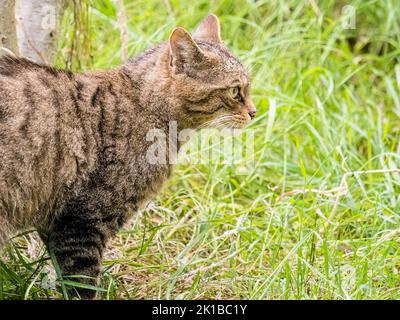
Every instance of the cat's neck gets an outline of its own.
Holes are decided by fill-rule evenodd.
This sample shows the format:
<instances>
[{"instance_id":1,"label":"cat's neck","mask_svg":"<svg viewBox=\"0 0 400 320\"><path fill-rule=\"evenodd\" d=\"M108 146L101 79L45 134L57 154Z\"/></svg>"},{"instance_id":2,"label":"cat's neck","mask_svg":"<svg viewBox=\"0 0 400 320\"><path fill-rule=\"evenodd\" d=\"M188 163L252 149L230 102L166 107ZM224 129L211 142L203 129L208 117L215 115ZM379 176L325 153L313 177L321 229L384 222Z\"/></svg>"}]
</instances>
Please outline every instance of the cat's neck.
<instances>
[{"instance_id":1,"label":"cat's neck","mask_svg":"<svg viewBox=\"0 0 400 320\"><path fill-rule=\"evenodd\" d=\"M174 113L178 106L172 104L170 97L171 93L169 86L169 68L167 68L169 57L167 45L165 43L153 47L136 57L130 59L123 65L116 69L127 82L138 97L139 104L144 111L154 115L158 118L168 122L173 121L177 121L178 115Z\"/></svg>"},{"instance_id":2,"label":"cat's neck","mask_svg":"<svg viewBox=\"0 0 400 320\"><path fill-rule=\"evenodd\" d=\"M165 45L159 45L148 50L119 67L103 71L92 72L77 76L76 79L83 81L87 90L84 96L89 110L95 110L99 112L98 116L91 118L94 128L102 123L113 123L113 126L117 126L126 133L134 132L134 139L142 145L148 145L147 134L153 130L162 130L168 138L172 127L178 136L181 130L178 117L174 112L177 108L170 99L171 91L168 86L168 77L165 73L165 63L168 63L168 53ZM177 150L181 146L175 141Z\"/></svg>"}]
</instances>

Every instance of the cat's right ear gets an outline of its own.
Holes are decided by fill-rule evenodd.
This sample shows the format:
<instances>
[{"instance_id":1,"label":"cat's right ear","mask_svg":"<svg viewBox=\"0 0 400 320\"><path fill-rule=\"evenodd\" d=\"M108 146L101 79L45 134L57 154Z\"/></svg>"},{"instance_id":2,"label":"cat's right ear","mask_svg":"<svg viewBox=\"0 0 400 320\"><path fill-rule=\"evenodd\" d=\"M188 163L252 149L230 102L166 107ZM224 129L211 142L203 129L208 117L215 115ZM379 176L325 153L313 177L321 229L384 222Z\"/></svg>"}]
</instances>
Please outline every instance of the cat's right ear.
<instances>
[{"instance_id":1,"label":"cat's right ear","mask_svg":"<svg viewBox=\"0 0 400 320\"><path fill-rule=\"evenodd\" d=\"M170 52L170 64L176 73L181 73L199 63L204 57L203 53L191 36L184 28L179 27L174 29L170 36L169 40Z\"/></svg>"}]
</instances>

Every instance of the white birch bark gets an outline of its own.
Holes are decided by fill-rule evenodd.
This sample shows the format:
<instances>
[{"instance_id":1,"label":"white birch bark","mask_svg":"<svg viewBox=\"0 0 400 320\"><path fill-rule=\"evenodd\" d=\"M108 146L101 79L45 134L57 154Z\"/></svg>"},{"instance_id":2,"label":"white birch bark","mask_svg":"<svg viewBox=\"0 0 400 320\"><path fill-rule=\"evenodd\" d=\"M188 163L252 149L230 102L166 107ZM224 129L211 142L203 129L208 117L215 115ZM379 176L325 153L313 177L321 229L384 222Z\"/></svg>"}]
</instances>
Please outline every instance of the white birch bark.
<instances>
[{"instance_id":1,"label":"white birch bark","mask_svg":"<svg viewBox=\"0 0 400 320\"><path fill-rule=\"evenodd\" d=\"M59 32L61 19L67 4L67 0L16 0L17 37L18 37L19 54L36 62L49 64L52 65L55 60L57 40L57 36Z\"/></svg>"},{"instance_id":2,"label":"white birch bark","mask_svg":"<svg viewBox=\"0 0 400 320\"><path fill-rule=\"evenodd\" d=\"M16 30L15 17L15 0L0 0L0 47L3 47L11 51L17 55L18 53L18 47ZM7 52L4 50L0 50L0 56Z\"/></svg>"}]
</instances>

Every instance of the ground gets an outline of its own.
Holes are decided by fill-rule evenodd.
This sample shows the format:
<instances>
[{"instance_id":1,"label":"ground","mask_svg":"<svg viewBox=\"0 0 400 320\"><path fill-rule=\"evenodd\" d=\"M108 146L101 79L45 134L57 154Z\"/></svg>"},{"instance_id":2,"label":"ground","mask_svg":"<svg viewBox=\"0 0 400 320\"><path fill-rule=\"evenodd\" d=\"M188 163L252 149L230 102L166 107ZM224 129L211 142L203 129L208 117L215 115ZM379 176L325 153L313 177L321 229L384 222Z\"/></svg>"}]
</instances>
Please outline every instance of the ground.
<instances>
[{"instance_id":1,"label":"ground","mask_svg":"<svg viewBox=\"0 0 400 320\"><path fill-rule=\"evenodd\" d=\"M174 26L183 26L190 30L210 11L220 16L223 40L248 68L252 77L252 90L259 114L249 129L254 133L254 150L238 163L188 163L178 165L173 178L145 212L137 216L112 242L106 256L100 292L103 299L129 298L200 299L400 299L400 204L399 200L400 180L400 143L400 8L396 0L375 1L294 1L162 1L126 1L129 34L128 52L133 55L158 42L166 40ZM58 64L81 70L110 67L120 63L120 33L114 2L103 0L88 9L86 2L80 1L83 14L74 18L71 11L64 19ZM58 281L56 290L52 290L54 273L46 254L32 233L17 236L3 254L0 264L0 299L35 299L62 296ZM80 30L81 37L74 36L74 30Z\"/></svg>"}]
</instances>

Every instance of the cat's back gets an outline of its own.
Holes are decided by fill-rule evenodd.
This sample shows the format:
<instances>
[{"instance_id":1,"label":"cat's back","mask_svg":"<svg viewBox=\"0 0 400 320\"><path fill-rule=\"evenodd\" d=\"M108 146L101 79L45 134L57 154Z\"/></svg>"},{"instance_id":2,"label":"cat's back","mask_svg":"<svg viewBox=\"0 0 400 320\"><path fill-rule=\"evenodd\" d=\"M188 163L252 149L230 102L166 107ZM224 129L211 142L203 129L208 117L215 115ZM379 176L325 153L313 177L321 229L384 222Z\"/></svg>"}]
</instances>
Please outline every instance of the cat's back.
<instances>
[{"instance_id":1,"label":"cat's back","mask_svg":"<svg viewBox=\"0 0 400 320\"><path fill-rule=\"evenodd\" d=\"M9 134L14 133L21 137L29 133L33 134L34 129L51 126L52 121L50 121L57 112L56 107L64 101L62 101L63 91L68 90L69 84L68 78L71 76L68 73L60 72L50 67L40 65L25 59L8 56L0 57L0 131L7 130Z\"/></svg>"},{"instance_id":2,"label":"cat's back","mask_svg":"<svg viewBox=\"0 0 400 320\"><path fill-rule=\"evenodd\" d=\"M26 110L33 110L46 107L51 107L51 100L58 90L61 95L63 91L67 90L70 85L70 78L74 75L71 73L57 70L51 67L37 64L27 59L14 57L6 55L0 58L0 107L2 112L0 120L5 121L10 118L16 113Z\"/></svg>"},{"instance_id":3,"label":"cat's back","mask_svg":"<svg viewBox=\"0 0 400 320\"><path fill-rule=\"evenodd\" d=\"M74 181L79 159L84 157L82 147L80 143L82 132L76 113L75 98L76 93L74 77L72 73L57 70L47 66L40 65L25 59L7 56L0 58L0 199L4 205L9 197L10 202L20 202L21 206L17 211L28 211L40 209L41 204L46 203L51 197L54 190L65 181Z\"/></svg>"},{"instance_id":4,"label":"cat's back","mask_svg":"<svg viewBox=\"0 0 400 320\"><path fill-rule=\"evenodd\" d=\"M69 74L60 72L47 66L42 66L25 59L5 56L0 59L0 152L2 160L6 163L14 158L31 160L29 156L38 155L43 148L44 144L49 144L53 138L60 125L58 121L61 106L65 103L64 97L70 86Z\"/></svg>"}]
</instances>

